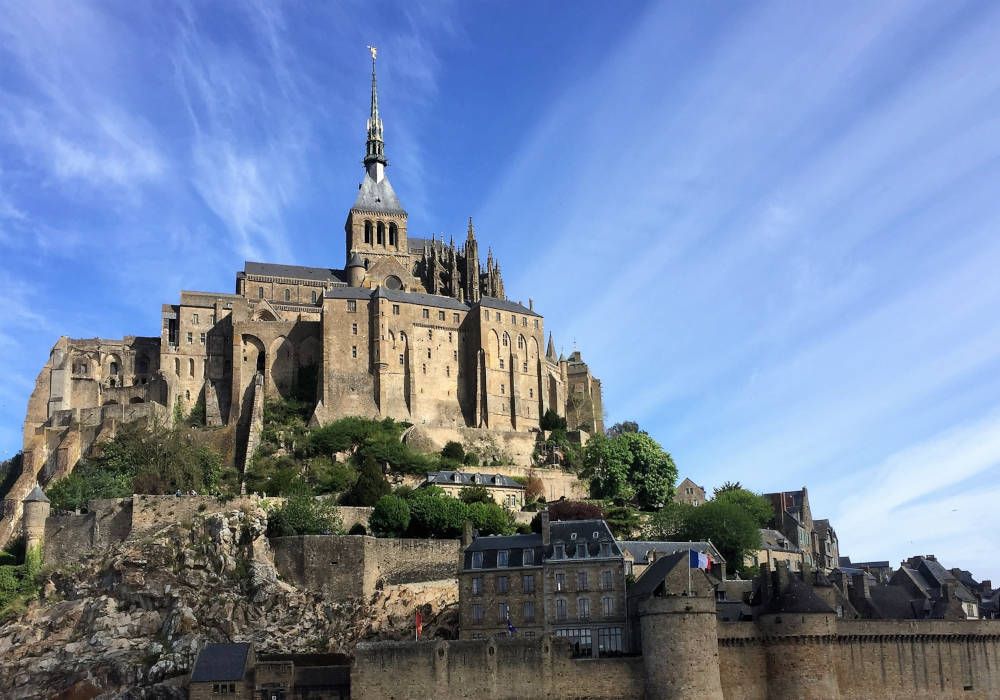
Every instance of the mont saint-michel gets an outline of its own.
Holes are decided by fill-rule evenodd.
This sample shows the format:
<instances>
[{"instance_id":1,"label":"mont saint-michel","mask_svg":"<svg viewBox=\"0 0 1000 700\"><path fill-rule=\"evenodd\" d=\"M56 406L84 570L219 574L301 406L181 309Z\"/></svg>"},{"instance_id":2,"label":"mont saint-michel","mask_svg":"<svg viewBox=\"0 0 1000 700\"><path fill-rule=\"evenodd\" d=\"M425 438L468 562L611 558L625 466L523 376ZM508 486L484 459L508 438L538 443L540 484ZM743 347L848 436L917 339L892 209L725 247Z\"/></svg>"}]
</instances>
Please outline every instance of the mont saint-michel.
<instances>
[{"instance_id":1,"label":"mont saint-michel","mask_svg":"<svg viewBox=\"0 0 1000 700\"><path fill-rule=\"evenodd\" d=\"M0 392L0 417L13 399L18 415L0 425L0 443L18 454L0 463L0 696L13 698L372 699L907 699L1000 697L1000 597L990 545L994 417L984 406L993 388L979 311L991 305L992 242L968 232L993 219L977 184L988 180L989 132L975 120L996 93L978 28L995 24L988 10L888 10L634 6L537 7L530 22L505 6L180 6L108 8L0 8L0 244L7 296L0 337L8 379ZM955 161L964 137L976 142L975 161ZM55 279L59 294L37 292Z\"/></svg>"}]
</instances>

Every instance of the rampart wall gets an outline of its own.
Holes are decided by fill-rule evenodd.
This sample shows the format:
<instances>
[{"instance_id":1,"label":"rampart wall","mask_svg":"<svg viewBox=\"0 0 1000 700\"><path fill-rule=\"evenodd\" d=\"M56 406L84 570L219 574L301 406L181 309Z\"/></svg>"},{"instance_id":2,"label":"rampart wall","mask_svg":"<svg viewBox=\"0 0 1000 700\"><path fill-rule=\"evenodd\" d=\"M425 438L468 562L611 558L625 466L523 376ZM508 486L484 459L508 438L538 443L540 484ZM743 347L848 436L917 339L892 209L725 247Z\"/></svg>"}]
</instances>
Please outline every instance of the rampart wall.
<instances>
[{"instance_id":1,"label":"rampart wall","mask_svg":"<svg viewBox=\"0 0 1000 700\"><path fill-rule=\"evenodd\" d=\"M300 587L314 591L332 599L351 597L368 597L381 585L386 585L456 578L461 544L458 540L403 539L376 538L365 536L341 536L313 535L276 538L271 540L276 568L282 577Z\"/></svg>"},{"instance_id":2,"label":"rampart wall","mask_svg":"<svg viewBox=\"0 0 1000 700\"><path fill-rule=\"evenodd\" d=\"M755 622L719 623L719 654L724 697L728 700L762 700L786 695L795 687L798 698L830 698L830 693L816 694L816 683L808 682L797 670L804 662L816 668L830 668L832 682L843 700L861 700L877 697L884 700L973 698L983 700L1000 697L1000 624L994 621L894 620L841 621L836 622L830 634L804 635L782 635L762 632Z\"/></svg>"},{"instance_id":3,"label":"rampart wall","mask_svg":"<svg viewBox=\"0 0 1000 700\"><path fill-rule=\"evenodd\" d=\"M642 659L637 657L602 659L573 659L567 641L544 637L537 639L361 643L356 647L351 679L351 696L368 700L411 698L474 698L519 699L536 698L586 700L643 697Z\"/></svg>"}]
</instances>

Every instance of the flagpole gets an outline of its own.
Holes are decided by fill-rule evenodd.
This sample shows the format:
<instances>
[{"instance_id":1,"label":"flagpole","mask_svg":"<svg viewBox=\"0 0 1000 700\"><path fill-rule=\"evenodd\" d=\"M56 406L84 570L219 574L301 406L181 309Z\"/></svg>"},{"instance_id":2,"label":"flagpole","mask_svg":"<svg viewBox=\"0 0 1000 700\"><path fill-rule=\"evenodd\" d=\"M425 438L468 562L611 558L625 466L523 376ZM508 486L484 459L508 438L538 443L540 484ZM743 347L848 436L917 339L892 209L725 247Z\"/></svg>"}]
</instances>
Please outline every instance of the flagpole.
<instances>
[{"instance_id":1,"label":"flagpole","mask_svg":"<svg viewBox=\"0 0 1000 700\"><path fill-rule=\"evenodd\" d=\"M689 550L688 561L688 592L687 590L688 597L691 597L692 582L691 565L692 554L692 550Z\"/></svg>"}]
</instances>

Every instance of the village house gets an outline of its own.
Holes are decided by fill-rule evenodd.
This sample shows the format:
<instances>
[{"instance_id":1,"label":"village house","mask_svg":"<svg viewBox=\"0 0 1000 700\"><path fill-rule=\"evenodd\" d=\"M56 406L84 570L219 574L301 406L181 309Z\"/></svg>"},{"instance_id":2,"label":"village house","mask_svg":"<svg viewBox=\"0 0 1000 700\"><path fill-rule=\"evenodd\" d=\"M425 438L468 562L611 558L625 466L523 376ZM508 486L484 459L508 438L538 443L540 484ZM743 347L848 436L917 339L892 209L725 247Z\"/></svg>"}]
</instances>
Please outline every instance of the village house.
<instances>
[{"instance_id":1,"label":"village house","mask_svg":"<svg viewBox=\"0 0 1000 700\"><path fill-rule=\"evenodd\" d=\"M464 490L475 487L484 487L496 503L510 510L517 511L523 507L525 502L525 486L512 478L499 474L491 474L470 473L455 471L438 471L428 473L425 481L420 487L435 486L440 488L448 495L459 499Z\"/></svg>"}]
</instances>

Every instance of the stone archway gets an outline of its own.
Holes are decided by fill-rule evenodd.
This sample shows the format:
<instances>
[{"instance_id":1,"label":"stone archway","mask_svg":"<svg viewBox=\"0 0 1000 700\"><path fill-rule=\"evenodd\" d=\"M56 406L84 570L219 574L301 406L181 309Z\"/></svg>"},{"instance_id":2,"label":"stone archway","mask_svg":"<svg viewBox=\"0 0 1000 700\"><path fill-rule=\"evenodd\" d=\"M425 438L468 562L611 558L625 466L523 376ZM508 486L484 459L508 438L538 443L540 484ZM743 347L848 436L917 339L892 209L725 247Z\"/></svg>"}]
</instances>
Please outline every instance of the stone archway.
<instances>
[{"instance_id":1,"label":"stone archway","mask_svg":"<svg viewBox=\"0 0 1000 700\"><path fill-rule=\"evenodd\" d=\"M290 398L294 392L296 375L296 350L294 345L286 336L280 336L271 343L270 350L270 368L269 372L271 383L276 392L284 398Z\"/></svg>"}]
</instances>

